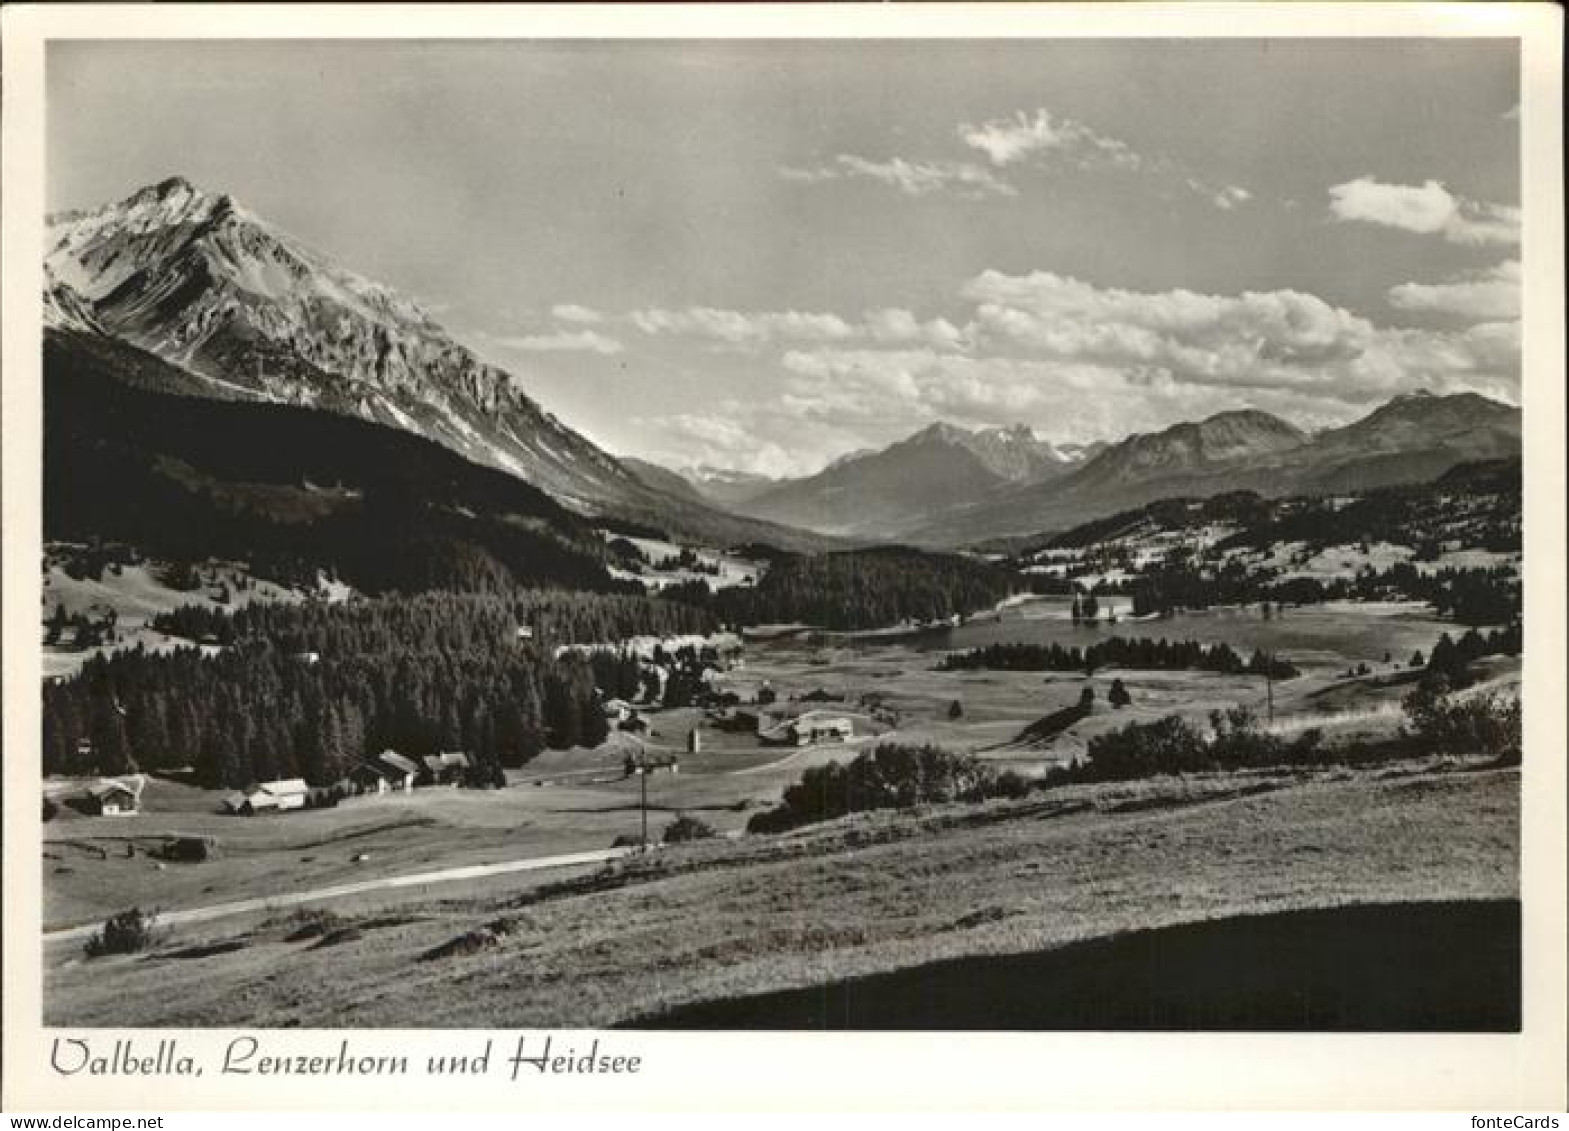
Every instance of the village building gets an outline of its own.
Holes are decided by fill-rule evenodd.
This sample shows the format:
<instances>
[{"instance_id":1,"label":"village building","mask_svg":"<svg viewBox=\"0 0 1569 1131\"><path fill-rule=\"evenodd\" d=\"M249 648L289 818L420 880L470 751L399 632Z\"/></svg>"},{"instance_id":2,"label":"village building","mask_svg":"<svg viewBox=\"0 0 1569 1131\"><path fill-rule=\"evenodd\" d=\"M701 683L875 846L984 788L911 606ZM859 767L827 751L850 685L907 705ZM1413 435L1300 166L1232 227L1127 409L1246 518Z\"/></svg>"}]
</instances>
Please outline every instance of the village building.
<instances>
[{"instance_id":1,"label":"village building","mask_svg":"<svg viewBox=\"0 0 1569 1131\"><path fill-rule=\"evenodd\" d=\"M614 723L622 723L634 714L634 709L627 701L617 698L613 698L603 702L600 709L607 721Z\"/></svg>"},{"instance_id":2,"label":"village building","mask_svg":"<svg viewBox=\"0 0 1569 1131\"><path fill-rule=\"evenodd\" d=\"M377 759L387 773L391 788L395 790L410 791L416 786L421 773L420 766L413 760L390 749L382 752Z\"/></svg>"},{"instance_id":3,"label":"village building","mask_svg":"<svg viewBox=\"0 0 1569 1131\"><path fill-rule=\"evenodd\" d=\"M348 778L355 793L383 795L391 788L388 771L372 762L363 762L350 771Z\"/></svg>"},{"instance_id":4,"label":"village building","mask_svg":"<svg viewBox=\"0 0 1569 1131\"><path fill-rule=\"evenodd\" d=\"M470 761L466 753L455 751L444 751L437 754L424 756L420 759L422 784L443 785L456 785L461 784L470 766Z\"/></svg>"},{"instance_id":5,"label":"village building","mask_svg":"<svg viewBox=\"0 0 1569 1131\"><path fill-rule=\"evenodd\" d=\"M809 712L791 719L787 719L768 727L759 726L758 737L764 744L787 745L801 747L821 743L845 742L854 737L854 725L849 718L816 712Z\"/></svg>"},{"instance_id":6,"label":"village building","mask_svg":"<svg viewBox=\"0 0 1569 1131\"><path fill-rule=\"evenodd\" d=\"M138 813L138 797L136 792L123 783L115 781L106 781L89 788L86 799L86 807L89 814L105 816L132 815Z\"/></svg>"},{"instance_id":7,"label":"village building","mask_svg":"<svg viewBox=\"0 0 1569 1131\"><path fill-rule=\"evenodd\" d=\"M678 775L680 771L679 757L672 755L657 755L651 756L644 752L638 755L627 754L623 761L623 769L626 777L641 775L651 776L662 770Z\"/></svg>"},{"instance_id":8,"label":"village building","mask_svg":"<svg viewBox=\"0 0 1569 1131\"><path fill-rule=\"evenodd\" d=\"M291 778L257 784L226 798L225 804L232 812L247 816L270 811L287 811L305 808L311 790L302 778Z\"/></svg>"}]
</instances>

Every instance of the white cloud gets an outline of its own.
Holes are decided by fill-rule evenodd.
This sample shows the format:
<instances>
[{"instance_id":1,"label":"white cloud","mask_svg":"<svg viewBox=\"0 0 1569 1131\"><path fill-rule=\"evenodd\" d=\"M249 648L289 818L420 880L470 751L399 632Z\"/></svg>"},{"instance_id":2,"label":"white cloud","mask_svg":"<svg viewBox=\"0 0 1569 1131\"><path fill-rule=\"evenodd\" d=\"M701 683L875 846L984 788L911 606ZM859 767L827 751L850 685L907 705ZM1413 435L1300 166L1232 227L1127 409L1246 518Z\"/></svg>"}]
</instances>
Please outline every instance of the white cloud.
<instances>
[{"instance_id":1,"label":"white cloud","mask_svg":"<svg viewBox=\"0 0 1569 1131\"><path fill-rule=\"evenodd\" d=\"M1461 244L1518 243L1520 238L1521 211L1515 207L1471 201L1451 193L1442 183L1432 179L1419 186L1382 183L1366 176L1329 188L1331 212L1341 220L1366 222L1421 234L1440 234L1448 241Z\"/></svg>"},{"instance_id":2,"label":"white cloud","mask_svg":"<svg viewBox=\"0 0 1569 1131\"><path fill-rule=\"evenodd\" d=\"M767 431L766 421L748 420L746 407L727 401L718 412L657 415L634 418L646 457L667 467L707 466L732 469L774 477L806 475L820 467L824 457L811 446L799 443L799 437L783 436L785 443L764 438L761 433Z\"/></svg>"},{"instance_id":3,"label":"white cloud","mask_svg":"<svg viewBox=\"0 0 1569 1131\"><path fill-rule=\"evenodd\" d=\"M1030 114L1021 111L1008 118L994 119L981 124L960 126L959 135L965 145L983 152L994 166L1003 167L1037 156L1058 158L1080 167L1107 166L1136 170L1142 163L1140 156L1120 140L1102 135L1084 124L1040 108Z\"/></svg>"},{"instance_id":4,"label":"white cloud","mask_svg":"<svg viewBox=\"0 0 1569 1131\"><path fill-rule=\"evenodd\" d=\"M1258 407L1309 428L1344 423L1393 395L1423 387L1442 393L1470 390L1517 403L1521 350L1517 307L1519 264L1510 260L1479 276L1395 287L1389 299L1397 307L1463 315L1473 323L1457 331L1385 326L1305 292L1288 289L1215 295L1179 289L1151 292L1105 287L1051 272L981 272L960 289L949 317L923 318L899 307L868 311L858 318L823 312L730 310L702 307L607 316L607 324L629 324L650 335L679 335L744 348L779 368L746 398L705 403L700 410L636 419L642 451L668 465L708 464L775 475L811 473L840 452L890 443L938 419L976 428L1026 423L1057 443L1113 439L1241 407Z\"/></svg>"},{"instance_id":5,"label":"white cloud","mask_svg":"<svg viewBox=\"0 0 1569 1131\"><path fill-rule=\"evenodd\" d=\"M1304 291L1285 290L1219 295L1180 290L1145 292L1103 287L1050 272L977 274L960 290L964 318L923 320L900 308L873 311L856 320L825 314L698 310L641 312L631 319L655 332L683 332L776 350L782 377L764 386L757 398L714 405L703 414L649 418L646 444L674 464L703 462L778 475L807 473L841 451L888 444L938 419L978 428L1024 422L1058 443L1117 438L1240 407L1259 407L1306 427L1344 423L1393 395L1425 387L1441 393L1472 390L1505 400L1519 400L1520 324L1491 291L1485 297L1443 287L1518 285L1518 267L1510 260L1482 278L1401 290L1393 301L1466 312L1482 321L1458 332L1383 326Z\"/></svg>"},{"instance_id":6,"label":"white cloud","mask_svg":"<svg viewBox=\"0 0 1569 1131\"><path fill-rule=\"evenodd\" d=\"M1519 401L1520 323L1500 318L1456 331L1384 327L1307 293L1282 290L1216 296L1176 289L1150 293L1114 289L1040 271L1021 276L985 270L959 293L972 309L963 329L941 319L923 323L904 311L875 311L860 322L839 321L853 333L831 339L776 339L781 376L749 398L718 403L700 413L648 418L639 422L647 447L667 464L706 463L774 475L807 474L846 450L885 446L938 419L972 427L1004 427L1022 422L1056 443L1115 439L1238 408L1260 408L1308 428L1346 423L1393 395L1424 387L1436 392L1469 391Z\"/></svg>"},{"instance_id":7,"label":"white cloud","mask_svg":"<svg viewBox=\"0 0 1569 1131\"><path fill-rule=\"evenodd\" d=\"M848 339L854 335L852 327L837 315L791 311L773 312L746 312L708 307L693 307L682 310L648 309L630 314L631 323L644 333L652 335L671 334L705 337L736 345L758 345L780 340L832 341Z\"/></svg>"},{"instance_id":8,"label":"white cloud","mask_svg":"<svg viewBox=\"0 0 1569 1131\"><path fill-rule=\"evenodd\" d=\"M1232 185L1223 187L1215 192L1211 198L1216 207L1225 210L1230 210L1247 202L1252 198L1252 194L1246 189L1239 186Z\"/></svg>"},{"instance_id":9,"label":"white cloud","mask_svg":"<svg viewBox=\"0 0 1569 1131\"><path fill-rule=\"evenodd\" d=\"M923 321L907 310L888 308L870 312L858 323L830 313L787 311L741 311L707 307L694 307L681 310L652 309L633 312L629 317L632 324L648 335L684 335L711 339L737 346L758 346L775 343L874 341L882 344L925 343L950 348L960 348L966 339L963 331L942 318Z\"/></svg>"},{"instance_id":10,"label":"white cloud","mask_svg":"<svg viewBox=\"0 0 1569 1131\"><path fill-rule=\"evenodd\" d=\"M870 158L841 152L828 162L809 167L783 167L779 171L783 178L808 183L858 179L878 181L913 197L944 193L972 199L1019 195L1018 170L1027 167L1066 167L1083 171L1108 169L1152 175L1183 185L1218 209L1229 211L1251 200L1253 193L1241 185L1214 185L1191 174L1182 164L1163 156L1142 156L1122 140L1102 134L1082 123L1041 108L956 128L959 141L984 155L987 164L951 159Z\"/></svg>"},{"instance_id":11,"label":"white cloud","mask_svg":"<svg viewBox=\"0 0 1569 1131\"><path fill-rule=\"evenodd\" d=\"M1288 290L1210 296L1182 290L1148 293L1096 287L1082 281L1039 271L1018 277L989 270L971 281L963 294L975 303L973 352L979 355L1013 354L1069 366L1091 366L1175 389L1231 389L1233 397L1308 393L1326 403L1359 404L1419 387L1510 389L1518 386L1519 338L1500 326L1457 333L1383 327L1311 294Z\"/></svg>"},{"instance_id":12,"label":"white cloud","mask_svg":"<svg viewBox=\"0 0 1569 1131\"><path fill-rule=\"evenodd\" d=\"M836 180L871 180L894 187L906 195L923 196L939 193L949 193L972 199L995 196L1015 196L1017 190L981 166L970 162L948 160L910 161L897 157L881 160L870 159L851 154L839 154L830 163L812 168L783 167L779 174L787 179L812 183Z\"/></svg>"},{"instance_id":13,"label":"white cloud","mask_svg":"<svg viewBox=\"0 0 1569 1131\"><path fill-rule=\"evenodd\" d=\"M605 316L598 311L576 304L567 303L555 305L551 311L552 317L560 321L589 325L600 323L604 321Z\"/></svg>"},{"instance_id":14,"label":"white cloud","mask_svg":"<svg viewBox=\"0 0 1569 1131\"><path fill-rule=\"evenodd\" d=\"M1516 260L1509 260L1482 274L1441 283L1403 283L1390 289L1387 296L1392 306L1403 310L1441 313L1460 316L1476 321L1498 321L1518 318L1521 304L1520 263Z\"/></svg>"},{"instance_id":15,"label":"white cloud","mask_svg":"<svg viewBox=\"0 0 1569 1131\"><path fill-rule=\"evenodd\" d=\"M963 293L977 304L975 319L980 330L991 339L1040 356L1120 367L1142 367L1166 371L1185 384L1255 387L1332 383L1334 366L1362 350L1375 334L1371 323L1309 294L1289 290L1228 296L1205 295L1183 290L1149 293L1099 288L1075 279L1044 272L1015 277L989 270L970 282Z\"/></svg>"},{"instance_id":16,"label":"white cloud","mask_svg":"<svg viewBox=\"0 0 1569 1131\"><path fill-rule=\"evenodd\" d=\"M489 339L497 345L511 349L529 351L561 351L592 352L604 355L614 355L623 352L623 344L616 339L598 332L581 331L519 336L493 337Z\"/></svg>"},{"instance_id":17,"label":"white cloud","mask_svg":"<svg viewBox=\"0 0 1569 1131\"><path fill-rule=\"evenodd\" d=\"M1472 389L1506 401L1518 398L1518 341L1515 324L1499 324L1450 335L1405 331L1376 334L1360 351L1349 353L1319 375L1304 369L1285 381L1279 363L1265 365L1271 379L1215 381L1193 365L1206 354L1223 369L1238 352L1226 346L1189 353L1186 365L1100 360L1094 357L966 356L931 350L848 349L832 346L788 352L781 361L789 377L775 413L758 415L750 427L762 433L782 423L781 442L827 429L849 436L842 448L887 442L939 419L973 427L1000 427L1023 421L1054 443L1112 440L1243 407L1259 408L1308 428L1346 423L1392 395L1422 387L1443 393ZM1246 346L1239 355L1258 357L1262 351Z\"/></svg>"}]
</instances>

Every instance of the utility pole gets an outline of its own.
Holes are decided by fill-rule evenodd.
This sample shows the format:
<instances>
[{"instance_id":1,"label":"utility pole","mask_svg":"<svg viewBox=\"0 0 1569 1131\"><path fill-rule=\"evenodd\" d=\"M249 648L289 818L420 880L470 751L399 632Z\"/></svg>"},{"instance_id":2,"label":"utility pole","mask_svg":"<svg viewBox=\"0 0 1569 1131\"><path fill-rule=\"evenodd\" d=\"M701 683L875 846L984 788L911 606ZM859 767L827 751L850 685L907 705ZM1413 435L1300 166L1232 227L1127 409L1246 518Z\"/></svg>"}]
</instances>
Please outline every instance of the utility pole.
<instances>
[{"instance_id":1,"label":"utility pole","mask_svg":"<svg viewBox=\"0 0 1569 1131\"><path fill-rule=\"evenodd\" d=\"M648 845L647 793L648 767L645 753L639 760L637 771L640 781L641 844L645 850Z\"/></svg>"},{"instance_id":2,"label":"utility pole","mask_svg":"<svg viewBox=\"0 0 1569 1131\"><path fill-rule=\"evenodd\" d=\"M1273 678L1272 674L1274 662L1274 653L1265 654L1266 676L1267 710L1267 723L1269 730L1273 729L1274 714L1272 684Z\"/></svg>"}]
</instances>

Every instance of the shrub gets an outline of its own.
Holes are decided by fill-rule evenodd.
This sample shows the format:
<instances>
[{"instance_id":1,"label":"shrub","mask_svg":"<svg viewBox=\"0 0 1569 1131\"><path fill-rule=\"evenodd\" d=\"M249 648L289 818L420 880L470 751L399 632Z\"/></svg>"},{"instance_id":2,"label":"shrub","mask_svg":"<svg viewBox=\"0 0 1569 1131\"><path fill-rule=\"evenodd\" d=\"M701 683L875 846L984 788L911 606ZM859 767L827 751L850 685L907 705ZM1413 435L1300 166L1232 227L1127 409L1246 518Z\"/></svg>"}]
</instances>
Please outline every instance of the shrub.
<instances>
[{"instance_id":1,"label":"shrub","mask_svg":"<svg viewBox=\"0 0 1569 1131\"><path fill-rule=\"evenodd\" d=\"M1423 682L1402 701L1408 717L1408 732L1417 743L1439 754L1463 758L1474 757L1489 758L1507 762L1519 760L1522 743L1522 723L1519 699L1491 694L1458 699L1449 694L1446 683L1440 679Z\"/></svg>"},{"instance_id":2,"label":"shrub","mask_svg":"<svg viewBox=\"0 0 1569 1131\"><path fill-rule=\"evenodd\" d=\"M774 832L863 811L894 808L910 808L921 804L979 800L1000 795L997 773L968 753L954 753L932 745L883 744L859 755L848 764L835 762L807 769L798 782L786 788L781 806L754 816L748 824L748 832Z\"/></svg>"},{"instance_id":3,"label":"shrub","mask_svg":"<svg viewBox=\"0 0 1569 1131\"><path fill-rule=\"evenodd\" d=\"M294 942L325 937L340 931L348 926L348 922L330 909L320 908L305 908L297 911L284 920L284 925L291 929L285 941Z\"/></svg>"},{"instance_id":4,"label":"shrub","mask_svg":"<svg viewBox=\"0 0 1569 1131\"><path fill-rule=\"evenodd\" d=\"M205 861L216 856L216 842L212 837L202 836L178 836L166 840L157 850L161 858L173 862L186 862L193 863Z\"/></svg>"},{"instance_id":5,"label":"shrub","mask_svg":"<svg viewBox=\"0 0 1569 1131\"><path fill-rule=\"evenodd\" d=\"M1148 723L1136 723L1093 737L1088 744L1089 763L1049 776L1051 784L1072 780L1097 781L1125 780L1159 775L1284 765L1322 764L1331 757L1322 744L1322 731L1312 727L1289 741L1259 728L1255 713L1245 706L1210 713L1212 736L1207 738L1177 714Z\"/></svg>"},{"instance_id":6,"label":"shrub","mask_svg":"<svg viewBox=\"0 0 1569 1131\"><path fill-rule=\"evenodd\" d=\"M994 795L1013 800L1017 800L1027 795L1033 789L1033 783L1027 778L1015 771L1007 770L998 774L994 782L993 791Z\"/></svg>"},{"instance_id":7,"label":"shrub","mask_svg":"<svg viewBox=\"0 0 1569 1131\"><path fill-rule=\"evenodd\" d=\"M138 908L134 908L110 917L99 932L89 938L84 948L87 958L94 958L106 955L137 953L148 949L157 943L162 935L156 928L157 916L155 912L144 913Z\"/></svg>"},{"instance_id":8,"label":"shrub","mask_svg":"<svg viewBox=\"0 0 1569 1131\"><path fill-rule=\"evenodd\" d=\"M948 709L948 718L952 720L956 720L963 717L964 712L962 704L959 700L953 700Z\"/></svg>"},{"instance_id":9,"label":"shrub","mask_svg":"<svg viewBox=\"0 0 1569 1131\"><path fill-rule=\"evenodd\" d=\"M1209 768L1202 737L1181 716L1171 715L1149 723L1131 723L1119 729L1092 737L1088 745L1089 762L1081 772L1091 780L1120 780Z\"/></svg>"},{"instance_id":10,"label":"shrub","mask_svg":"<svg viewBox=\"0 0 1569 1131\"><path fill-rule=\"evenodd\" d=\"M701 820L680 814L665 830L663 836L664 843L671 844L714 838L717 834L714 828Z\"/></svg>"},{"instance_id":11,"label":"shrub","mask_svg":"<svg viewBox=\"0 0 1569 1131\"><path fill-rule=\"evenodd\" d=\"M1132 699L1122 680L1120 678L1114 679L1108 694L1108 701L1114 709L1119 709L1130 704Z\"/></svg>"}]
</instances>

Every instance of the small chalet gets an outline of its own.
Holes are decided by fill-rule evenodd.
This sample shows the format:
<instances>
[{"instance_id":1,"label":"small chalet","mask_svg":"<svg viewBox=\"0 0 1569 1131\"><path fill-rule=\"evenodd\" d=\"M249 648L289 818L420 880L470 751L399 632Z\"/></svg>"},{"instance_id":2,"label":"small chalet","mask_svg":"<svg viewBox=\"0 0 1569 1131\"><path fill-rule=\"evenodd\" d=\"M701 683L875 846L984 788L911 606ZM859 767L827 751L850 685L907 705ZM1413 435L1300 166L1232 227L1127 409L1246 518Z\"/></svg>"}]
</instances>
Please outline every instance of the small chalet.
<instances>
[{"instance_id":1,"label":"small chalet","mask_svg":"<svg viewBox=\"0 0 1569 1131\"><path fill-rule=\"evenodd\" d=\"M136 792L121 782L113 781L100 782L88 790L86 800L87 811L91 814L104 816L133 815L138 812L138 798Z\"/></svg>"},{"instance_id":2,"label":"small chalet","mask_svg":"<svg viewBox=\"0 0 1569 1131\"><path fill-rule=\"evenodd\" d=\"M470 761L466 753L455 751L444 751L438 754L425 756L420 759L421 773L420 784L445 785L460 785L470 767Z\"/></svg>"},{"instance_id":3,"label":"small chalet","mask_svg":"<svg viewBox=\"0 0 1569 1131\"><path fill-rule=\"evenodd\" d=\"M420 766L413 760L389 749L385 751L379 756L378 761L387 774L392 789L406 791L413 790L421 774Z\"/></svg>"},{"instance_id":4,"label":"small chalet","mask_svg":"<svg viewBox=\"0 0 1569 1131\"><path fill-rule=\"evenodd\" d=\"M631 704L622 699L615 698L604 701L601 705L602 713L607 720L613 723L621 723L627 720L634 712Z\"/></svg>"},{"instance_id":5,"label":"small chalet","mask_svg":"<svg viewBox=\"0 0 1569 1131\"><path fill-rule=\"evenodd\" d=\"M302 778L294 778L272 781L252 786L226 799L225 804L233 812L247 816L269 811L286 811L305 808L311 790Z\"/></svg>"},{"instance_id":6,"label":"small chalet","mask_svg":"<svg viewBox=\"0 0 1569 1131\"><path fill-rule=\"evenodd\" d=\"M391 787L388 771L373 762L362 762L351 770L348 777L355 791L360 794L385 794Z\"/></svg>"},{"instance_id":7,"label":"small chalet","mask_svg":"<svg viewBox=\"0 0 1569 1131\"><path fill-rule=\"evenodd\" d=\"M801 747L821 743L845 742L854 737L854 725L848 718L809 712L793 719L786 720L769 728L759 728L758 738L766 744L787 745Z\"/></svg>"}]
</instances>

